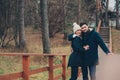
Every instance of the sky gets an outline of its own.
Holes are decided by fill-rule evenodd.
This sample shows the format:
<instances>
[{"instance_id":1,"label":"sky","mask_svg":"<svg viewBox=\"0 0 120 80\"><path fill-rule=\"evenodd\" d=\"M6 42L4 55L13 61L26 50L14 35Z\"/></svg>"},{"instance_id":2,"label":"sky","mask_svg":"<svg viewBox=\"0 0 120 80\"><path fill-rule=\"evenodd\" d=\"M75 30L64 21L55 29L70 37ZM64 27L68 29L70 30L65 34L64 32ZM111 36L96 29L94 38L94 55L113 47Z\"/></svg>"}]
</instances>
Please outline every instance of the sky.
<instances>
[{"instance_id":1,"label":"sky","mask_svg":"<svg viewBox=\"0 0 120 80\"><path fill-rule=\"evenodd\" d=\"M113 10L115 5L115 0L109 0L109 10Z\"/></svg>"}]
</instances>

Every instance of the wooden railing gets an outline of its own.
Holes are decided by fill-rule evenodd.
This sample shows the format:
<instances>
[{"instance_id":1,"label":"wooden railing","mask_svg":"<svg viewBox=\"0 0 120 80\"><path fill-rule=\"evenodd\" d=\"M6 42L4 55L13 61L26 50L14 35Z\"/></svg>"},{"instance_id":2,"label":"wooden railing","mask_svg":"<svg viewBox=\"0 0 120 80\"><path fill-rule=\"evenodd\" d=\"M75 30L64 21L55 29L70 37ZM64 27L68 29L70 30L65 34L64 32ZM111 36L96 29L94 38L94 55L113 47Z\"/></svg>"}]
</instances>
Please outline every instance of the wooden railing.
<instances>
[{"instance_id":1,"label":"wooden railing","mask_svg":"<svg viewBox=\"0 0 120 80\"><path fill-rule=\"evenodd\" d=\"M110 28L109 35L109 42L110 40L109 45L109 49L112 53L112 36L111 32L112 34L111 27L110 25L109 30Z\"/></svg>"},{"instance_id":2,"label":"wooden railing","mask_svg":"<svg viewBox=\"0 0 120 80\"><path fill-rule=\"evenodd\" d=\"M112 39L111 30L111 26L109 26L109 41L108 46L110 51L112 52ZM101 24L101 20L100 20L97 27L96 31L99 33L100 32Z\"/></svg>"},{"instance_id":3,"label":"wooden railing","mask_svg":"<svg viewBox=\"0 0 120 80\"><path fill-rule=\"evenodd\" d=\"M101 23L101 19L98 24L97 29L96 31L99 32L100 31Z\"/></svg>"},{"instance_id":4,"label":"wooden railing","mask_svg":"<svg viewBox=\"0 0 120 80\"><path fill-rule=\"evenodd\" d=\"M30 80L30 75L40 73L41 72L48 71L49 77L49 79L47 80L59 80L57 79L62 77L62 80L66 80L66 56L68 55L64 54L38 54L32 53L34 54L30 53L0 53L0 56L22 56L22 60L23 70L24 71L10 74L0 75L0 80L14 80L22 77L23 79L24 80ZM49 66L47 67L45 67L33 70L30 70L30 56L47 56L48 58ZM61 56L62 58L62 64L56 65L54 66L53 64L55 63L53 61L55 56ZM62 66L62 74L59 74L59 75L55 77L54 74L54 69L59 68L61 68Z\"/></svg>"}]
</instances>

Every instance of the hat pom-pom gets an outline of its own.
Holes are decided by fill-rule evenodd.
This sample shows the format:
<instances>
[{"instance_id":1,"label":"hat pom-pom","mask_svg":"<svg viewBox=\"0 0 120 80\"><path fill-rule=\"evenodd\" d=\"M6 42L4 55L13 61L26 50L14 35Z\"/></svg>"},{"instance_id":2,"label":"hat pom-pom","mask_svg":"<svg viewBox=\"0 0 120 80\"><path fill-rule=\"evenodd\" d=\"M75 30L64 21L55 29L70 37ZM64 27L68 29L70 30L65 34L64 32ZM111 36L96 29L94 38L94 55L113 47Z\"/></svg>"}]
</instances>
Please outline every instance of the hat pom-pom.
<instances>
[{"instance_id":1,"label":"hat pom-pom","mask_svg":"<svg viewBox=\"0 0 120 80\"><path fill-rule=\"evenodd\" d=\"M73 26L78 25L75 21L73 24Z\"/></svg>"}]
</instances>

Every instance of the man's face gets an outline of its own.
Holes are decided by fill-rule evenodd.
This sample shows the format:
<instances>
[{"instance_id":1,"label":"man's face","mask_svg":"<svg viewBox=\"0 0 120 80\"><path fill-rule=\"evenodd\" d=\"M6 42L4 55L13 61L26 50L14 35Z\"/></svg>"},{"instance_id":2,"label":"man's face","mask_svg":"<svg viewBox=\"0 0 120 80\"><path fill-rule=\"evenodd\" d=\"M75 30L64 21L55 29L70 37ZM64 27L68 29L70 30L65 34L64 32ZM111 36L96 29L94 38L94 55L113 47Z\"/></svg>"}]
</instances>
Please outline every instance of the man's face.
<instances>
[{"instance_id":1,"label":"man's face","mask_svg":"<svg viewBox=\"0 0 120 80\"><path fill-rule=\"evenodd\" d=\"M84 32L87 32L89 28L87 28L89 27L85 24L81 26L81 30Z\"/></svg>"}]
</instances>

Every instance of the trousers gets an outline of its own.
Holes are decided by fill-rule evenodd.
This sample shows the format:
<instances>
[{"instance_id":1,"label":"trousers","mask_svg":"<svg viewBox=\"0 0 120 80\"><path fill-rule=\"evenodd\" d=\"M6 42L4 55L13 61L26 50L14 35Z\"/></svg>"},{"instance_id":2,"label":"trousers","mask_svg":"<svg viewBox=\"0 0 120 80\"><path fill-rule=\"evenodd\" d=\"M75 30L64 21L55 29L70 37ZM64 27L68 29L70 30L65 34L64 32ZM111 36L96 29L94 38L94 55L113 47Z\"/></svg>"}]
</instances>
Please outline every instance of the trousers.
<instances>
[{"instance_id":1,"label":"trousers","mask_svg":"<svg viewBox=\"0 0 120 80\"><path fill-rule=\"evenodd\" d=\"M71 76L70 80L77 80L78 74L78 66L71 66Z\"/></svg>"},{"instance_id":2,"label":"trousers","mask_svg":"<svg viewBox=\"0 0 120 80\"><path fill-rule=\"evenodd\" d=\"M90 78L90 80L96 80L96 65L92 65L90 66L82 66L81 68L82 70L83 80L89 80L88 76L88 72L89 72Z\"/></svg>"}]
</instances>

